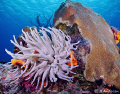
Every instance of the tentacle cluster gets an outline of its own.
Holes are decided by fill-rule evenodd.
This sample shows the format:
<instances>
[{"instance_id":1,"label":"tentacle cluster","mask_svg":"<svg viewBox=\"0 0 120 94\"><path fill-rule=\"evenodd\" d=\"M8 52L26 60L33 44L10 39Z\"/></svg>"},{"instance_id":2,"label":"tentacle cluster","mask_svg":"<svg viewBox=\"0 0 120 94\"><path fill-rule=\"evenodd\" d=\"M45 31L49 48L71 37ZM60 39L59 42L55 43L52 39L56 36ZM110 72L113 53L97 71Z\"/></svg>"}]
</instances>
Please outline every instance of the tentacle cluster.
<instances>
[{"instance_id":1,"label":"tentacle cluster","mask_svg":"<svg viewBox=\"0 0 120 94\"><path fill-rule=\"evenodd\" d=\"M15 44L14 45L20 49L20 51L14 54L15 53L12 53L6 49L5 50L8 54L12 56L13 59L22 59L25 63L21 66L15 65L16 67L12 70L11 71L12 76L7 78L12 80L13 83L19 80L20 76L21 77L27 78L24 80L27 80L32 79L31 84L34 84L35 80L36 82L37 80L36 89L39 89L40 92L42 88L48 85L48 79L52 82L56 82L58 77L59 78L68 81L72 81L73 77L69 77L68 73L73 73L71 70L76 67L78 66L76 64L74 67L72 60L72 54L70 57L70 54L71 50L75 50L78 48L74 48L74 45L78 44L79 42L71 44L71 42L70 44L71 38L63 33L62 31L55 28L51 28L47 29L42 27L40 28L40 32L38 32L36 28L32 29L30 27L30 33L22 31L24 36L21 36L23 40L27 43L27 47L22 46L22 42L19 44L15 38L15 36L12 37L14 37L14 41L11 40L11 43ZM49 32L51 36L51 39L48 35L47 32ZM13 65L10 61L10 66ZM42 35L41 37L39 33L42 33ZM68 63L71 63L69 67ZM44 86L44 82L46 83Z\"/></svg>"}]
</instances>

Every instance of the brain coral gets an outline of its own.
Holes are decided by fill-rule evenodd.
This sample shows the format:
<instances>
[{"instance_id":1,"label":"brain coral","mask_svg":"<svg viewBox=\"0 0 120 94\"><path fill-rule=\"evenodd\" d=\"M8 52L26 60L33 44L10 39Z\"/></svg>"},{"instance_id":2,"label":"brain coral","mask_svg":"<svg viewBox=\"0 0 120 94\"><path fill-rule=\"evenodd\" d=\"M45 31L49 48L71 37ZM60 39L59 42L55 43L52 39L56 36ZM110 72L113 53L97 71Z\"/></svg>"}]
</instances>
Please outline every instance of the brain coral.
<instances>
[{"instance_id":1,"label":"brain coral","mask_svg":"<svg viewBox=\"0 0 120 94\"><path fill-rule=\"evenodd\" d=\"M62 24L65 26L61 29L65 32L71 32L66 28L72 26L76 23L80 32L84 39L88 40L90 44L90 53L86 55L86 61L84 74L85 78L89 81L94 81L97 79L102 79L108 84L115 85L116 87L120 87L120 66L119 55L117 47L115 43L114 37L113 35L110 27L100 15L96 13L91 9L87 7L84 7L81 3L75 2L69 1L71 0L66 0L66 2L62 3L60 7L56 10L53 21L53 26L56 27L60 24Z\"/></svg>"},{"instance_id":2,"label":"brain coral","mask_svg":"<svg viewBox=\"0 0 120 94\"><path fill-rule=\"evenodd\" d=\"M70 43L71 39L70 37L66 35L60 30L53 28L51 28L47 29L42 27L39 33L36 28L30 29L30 32L24 32L23 30L23 36L20 37L28 44L25 46L23 46L22 42L18 43L14 35L14 43L11 39L11 41L15 46L19 48L19 51L14 54L15 53L12 53L6 49L5 51L10 55L11 55L13 59L11 61L9 67L10 65L10 67L14 65L15 67L10 72L11 76L9 75L7 79L13 80L12 81L12 83L17 83L20 78L24 78L26 81L30 79L31 83L32 84L36 85L36 89L38 89L38 93L42 88L47 86L48 84L48 79L52 82L56 82L58 78L61 79L71 82L73 78L72 76L69 76L69 73L75 73L71 70L77 67L77 64L73 64L72 57L73 59L73 55L70 53L77 49L74 47L73 46L79 43ZM49 32L51 36L51 40L47 33L48 32ZM42 36L40 36L40 32L42 33Z\"/></svg>"}]
</instances>

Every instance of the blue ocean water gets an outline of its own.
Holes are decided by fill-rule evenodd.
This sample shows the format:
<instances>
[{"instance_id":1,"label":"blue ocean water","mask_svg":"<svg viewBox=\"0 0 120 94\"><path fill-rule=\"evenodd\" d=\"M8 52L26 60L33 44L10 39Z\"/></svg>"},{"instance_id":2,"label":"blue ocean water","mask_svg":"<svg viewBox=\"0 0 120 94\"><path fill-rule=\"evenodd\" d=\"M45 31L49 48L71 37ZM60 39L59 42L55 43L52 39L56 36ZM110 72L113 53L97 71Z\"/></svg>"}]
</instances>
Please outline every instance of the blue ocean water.
<instances>
[{"instance_id":1,"label":"blue ocean water","mask_svg":"<svg viewBox=\"0 0 120 94\"><path fill-rule=\"evenodd\" d=\"M33 26L33 24L29 21L32 20L35 24L36 22L36 17L39 13L40 14L40 18L41 22L42 22L44 18L43 14L48 18L55 13L56 9L58 9L61 3L66 1L64 0L0 0L0 61L10 61L11 57L5 52L5 48L6 48L11 51L13 50L14 46L14 45L10 43L10 39L14 40L13 39L13 35L17 36L16 37L16 38L21 34L21 30L26 26ZM71 1L76 1L81 3L85 6L91 7L94 11L102 16L107 22L110 26L114 26L115 27L119 30L120 30L120 0L73 0ZM51 23L52 25L52 21L51 19Z\"/></svg>"}]
</instances>

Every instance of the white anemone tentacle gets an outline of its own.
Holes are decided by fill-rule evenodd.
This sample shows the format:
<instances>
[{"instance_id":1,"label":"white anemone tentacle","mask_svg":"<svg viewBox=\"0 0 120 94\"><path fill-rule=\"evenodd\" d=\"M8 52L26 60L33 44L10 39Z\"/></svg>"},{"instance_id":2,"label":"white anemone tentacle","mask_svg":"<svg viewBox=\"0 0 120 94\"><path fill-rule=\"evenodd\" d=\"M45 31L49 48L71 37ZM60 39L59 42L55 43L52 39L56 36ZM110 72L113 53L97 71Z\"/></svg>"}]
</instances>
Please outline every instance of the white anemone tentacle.
<instances>
[{"instance_id":1,"label":"white anemone tentacle","mask_svg":"<svg viewBox=\"0 0 120 94\"><path fill-rule=\"evenodd\" d=\"M22 66L18 65L14 65L17 66L17 67L13 69L11 68L10 73L14 73L12 77L7 77L9 78L13 81L11 82L14 83L22 77L24 80L28 81L32 84L36 83L36 88L38 91L38 93L49 84L48 81L49 79L51 83L52 82L57 82L58 78L65 80L69 82L72 82L73 78L73 76L69 76L69 72L70 73L76 74L71 70L77 67L79 66L77 65L73 65L74 62L72 62L73 57L71 54L72 49L73 51L77 49L77 46L75 49L73 46L78 44L79 42L79 41L76 43L71 43L71 39L70 36L64 34L64 32L53 27L51 29L49 26L49 29L41 27L40 30L40 32L38 32L37 28L33 27L35 28L30 28L30 32L29 33L22 30L23 34L20 37L24 40L19 42L15 39L15 35L14 37L13 35L14 41L11 40L11 44L12 43L21 50L16 53L13 53L9 51L6 49L4 50L14 59L21 59L25 62L24 63ZM8 67L11 67L13 66L13 62L9 63ZM24 47L23 42L24 41L26 43L26 47ZM42 36L40 36L40 33L42 33ZM50 35L50 36L47 33L47 31ZM70 63L70 65L67 64ZM49 37L51 36L51 38ZM47 84L44 84L45 83Z\"/></svg>"}]
</instances>

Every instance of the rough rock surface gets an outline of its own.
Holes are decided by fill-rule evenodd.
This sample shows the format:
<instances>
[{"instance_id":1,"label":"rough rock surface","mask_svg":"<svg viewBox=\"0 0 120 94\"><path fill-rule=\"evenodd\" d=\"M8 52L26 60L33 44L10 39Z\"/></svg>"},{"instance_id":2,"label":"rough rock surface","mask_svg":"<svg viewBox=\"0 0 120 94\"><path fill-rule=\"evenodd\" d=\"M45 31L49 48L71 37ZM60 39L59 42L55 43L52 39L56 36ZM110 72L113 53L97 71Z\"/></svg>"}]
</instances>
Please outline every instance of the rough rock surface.
<instances>
[{"instance_id":1,"label":"rough rock surface","mask_svg":"<svg viewBox=\"0 0 120 94\"><path fill-rule=\"evenodd\" d=\"M80 32L84 39L89 41L90 45L90 53L86 55L86 61L84 74L85 78L89 81L94 81L99 79L103 79L107 84L114 85L120 88L120 66L118 49L115 43L114 37L110 27L100 15L94 12L91 8L85 7L80 3L69 1L71 0L66 0L66 2L62 3L60 7L56 10L53 21L53 26L56 27L60 24L64 25L63 26L63 28L62 28L64 32L68 32L67 27L72 27L75 22L78 26Z\"/></svg>"}]
</instances>

